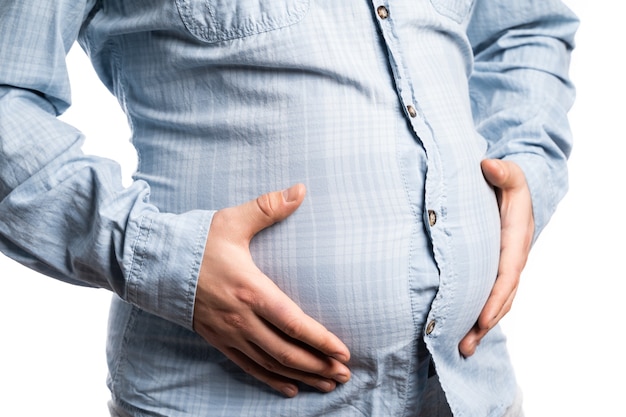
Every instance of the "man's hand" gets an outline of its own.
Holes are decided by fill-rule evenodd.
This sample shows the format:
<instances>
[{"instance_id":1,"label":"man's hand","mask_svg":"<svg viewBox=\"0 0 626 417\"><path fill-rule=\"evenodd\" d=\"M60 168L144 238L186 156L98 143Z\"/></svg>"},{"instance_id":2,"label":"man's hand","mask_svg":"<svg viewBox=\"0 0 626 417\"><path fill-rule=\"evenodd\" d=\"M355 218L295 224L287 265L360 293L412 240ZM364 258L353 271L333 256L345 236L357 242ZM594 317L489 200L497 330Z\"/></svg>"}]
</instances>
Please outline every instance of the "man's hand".
<instances>
[{"instance_id":1,"label":"man's hand","mask_svg":"<svg viewBox=\"0 0 626 417\"><path fill-rule=\"evenodd\" d=\"M200 273L194 311L194 329L210 343L248 373L289 397L294 397L298 393L297 380L325 392L333 391L337 383L346 383L350 377L350 372L345 364L349 359L349 350L338 338L304 312L266 276L254 264L249 248L250 241L260 231L288 217L299 207L305 196L305 188L301 183L281 192L268 193L239 206L221 210L215 213L211 226Z\"/></svg>"},{"instance_id":2,"label":"man's hand","mask_svg":"<svg viewBox=\"0 0 626 417\"><path fill-rule=\"evenodd\" d=\"M482 338L510 311L519 283L521 273L526 263L531 246L534 232L534 224L531 198L524 174L520 167L513 162L491 159L482 161L481 166L486 180L495 187L500 209L501 223L501 248L497 279L490 295L475 325L459 344L459 351L465 356L471 356Z\"/></svg>"}]
</instances>

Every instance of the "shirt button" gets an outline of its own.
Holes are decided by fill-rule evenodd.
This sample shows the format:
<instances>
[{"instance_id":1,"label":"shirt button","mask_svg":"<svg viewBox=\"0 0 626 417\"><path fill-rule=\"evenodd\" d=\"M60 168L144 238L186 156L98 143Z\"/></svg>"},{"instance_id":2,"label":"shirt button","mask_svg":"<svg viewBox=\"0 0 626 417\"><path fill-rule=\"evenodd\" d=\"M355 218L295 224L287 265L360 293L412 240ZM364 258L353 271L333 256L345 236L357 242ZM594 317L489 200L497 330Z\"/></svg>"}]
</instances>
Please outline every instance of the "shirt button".
<instances>
[{"instance_id":1,"label":"shirt button","mask_svg":"<svg viewBox=\"0 0 626 417\"><path fill-rule=\"evenodd\" d=\"M431 227L435 225L437 221L437 217L436 212L432 210L428 210L428 216L429 224Z\"/></svg>"},{"instance_id":2,"label":"shirt button","mask_svg":"<svg viewBox=\"0 0 626 417\"><path fill-rule=\"evenodd\" d=\"M417 116L417 112L413 105L408 105L407 108L408 114L413 118L415 118Z\"/></svg>"},{"instance_id":3,"label":"shirt button","mask_svg":"<svg viewBox=\"0 0 626 417\"><path fill-rule=\"evenodd\" d=\"M388 9L384 6L379 6L377 9L377 13L381 20L382 19L387 19L389 15Z\"/></svg>"},{"instance_id":4,"label":"shirt button","mask_svg":"<svg viewBox=\"0 0 626 417\"><path fill-rule=\"evenodd\" d=\"M426 335L430 335L434 330L436 325L436 321L434 320L433 320L429 322L426 328Z\"/></svg>"}]
</instances>

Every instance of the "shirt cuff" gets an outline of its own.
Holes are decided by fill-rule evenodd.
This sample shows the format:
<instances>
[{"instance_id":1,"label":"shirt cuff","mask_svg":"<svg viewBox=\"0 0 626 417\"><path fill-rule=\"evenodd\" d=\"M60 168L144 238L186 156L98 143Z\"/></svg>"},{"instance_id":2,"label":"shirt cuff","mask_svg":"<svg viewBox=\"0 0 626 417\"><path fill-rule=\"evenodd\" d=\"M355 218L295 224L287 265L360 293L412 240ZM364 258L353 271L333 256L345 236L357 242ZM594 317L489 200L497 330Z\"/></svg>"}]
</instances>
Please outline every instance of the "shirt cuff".
<instances>
[{"instance_id":1,"label":"shirt cuff","mask_svg":"<svg viewBox=\"0 0 626 417\"><path fill-rule=\"evenodd\" d=\"M204 211L196 210L177 215L154 212L142 216L136 223L130 224L126 234L131 256L125 267L128 272L126 301L144 310L192 330L194 305L197 283L207 237L214 211Z\"/></svg>"}]
</instances>

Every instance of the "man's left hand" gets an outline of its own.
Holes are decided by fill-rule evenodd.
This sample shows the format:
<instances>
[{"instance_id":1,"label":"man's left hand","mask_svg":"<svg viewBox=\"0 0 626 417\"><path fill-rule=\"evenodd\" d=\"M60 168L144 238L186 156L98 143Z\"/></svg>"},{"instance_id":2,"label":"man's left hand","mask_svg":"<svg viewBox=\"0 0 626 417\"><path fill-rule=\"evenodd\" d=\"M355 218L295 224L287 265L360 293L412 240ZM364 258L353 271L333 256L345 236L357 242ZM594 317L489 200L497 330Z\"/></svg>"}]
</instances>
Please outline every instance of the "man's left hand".
<instances>
[{"instance_id":1,"label":"man's left hand","mask_svg":"<svg viewBox=\"0 0 626 417\"><path fill-rule=\"evenodd\" d=\"M501 242L500 257L497 277L490 295L476 323L459 344L459 351L466 357L473 355L482 338L510 311L519 283L521 273L526 263L532 243L534 231L534 221L532 211L532 203L529 189L523 171L515 162L491 159L481 161L481 167L486 180L495 188L499 206L501 219Z\"/></svg>"}]
</instances>

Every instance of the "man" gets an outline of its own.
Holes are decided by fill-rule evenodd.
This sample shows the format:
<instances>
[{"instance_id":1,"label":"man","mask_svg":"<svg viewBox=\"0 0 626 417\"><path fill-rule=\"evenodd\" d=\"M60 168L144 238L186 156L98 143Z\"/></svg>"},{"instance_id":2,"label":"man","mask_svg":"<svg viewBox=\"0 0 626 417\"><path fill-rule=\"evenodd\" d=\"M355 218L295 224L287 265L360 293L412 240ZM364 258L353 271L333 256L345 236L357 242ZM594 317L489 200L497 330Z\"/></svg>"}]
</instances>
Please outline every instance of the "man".
<instances>
[{"instance_id":1,"label":"man","mask_svg":"<svg viewBox=\"0 0 626 417\"><path fill-rule=\"evenodd\" d=\"M72 283L113 290L108 347L112 415L221 416L255 415L288 416L366 416L415 415L433 405L425 391L434 370L454 416L521 416L520 398L498 321L509 310L528 251L566 189L566 161L571 143L566 117L573 95L566 73L577 20L559 1L428 0L379 3L296 0L259 1L165 0L151 2L112 0L58 1L51 4L30 0L1 4L0 133L0 248L9 256L45 274ZM101 79L118 98L128 117L140 161L133 185L123 188L116 163L82 154L80 133L55 119L70 103L63 56L77 38L88 53Z\"/></svg>"}]
</instances>

